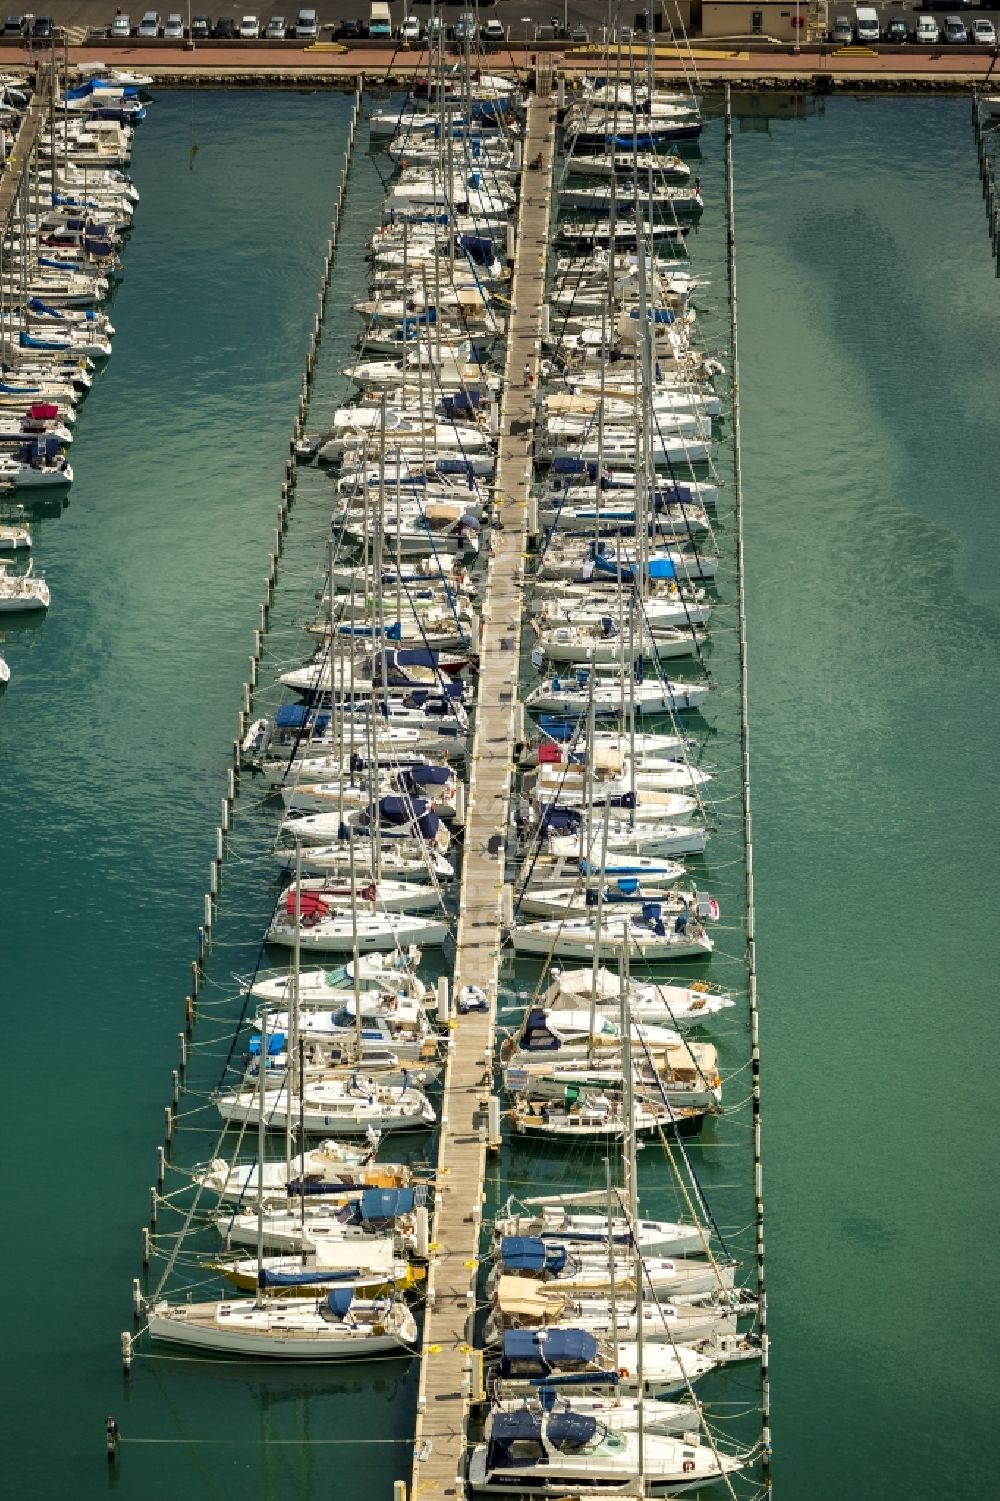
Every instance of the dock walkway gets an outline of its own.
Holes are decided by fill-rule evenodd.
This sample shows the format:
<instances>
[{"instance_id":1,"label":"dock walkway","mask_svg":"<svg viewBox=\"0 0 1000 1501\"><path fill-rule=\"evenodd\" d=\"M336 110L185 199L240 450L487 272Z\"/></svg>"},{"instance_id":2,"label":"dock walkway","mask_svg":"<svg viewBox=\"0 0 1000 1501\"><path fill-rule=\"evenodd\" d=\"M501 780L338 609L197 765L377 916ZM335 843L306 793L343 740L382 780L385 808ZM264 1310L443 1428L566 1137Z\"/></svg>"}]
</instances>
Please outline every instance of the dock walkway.
<instances>
[{"instance_id":1,"label":"dock walkway","mask_svg":"<svg viewBox=\"0 0 1000 1501\"><path fill-rule=\"evenodd\" d=\"M49 113L48 79L43 78L23 118L17 135L0 173L0 238L7 239L14 208L25 178L26 171L33 158L38 139Z\"/></svg>"},{"instance_id":2,"label":"dock walkway","mask_svg":"<svg viewBox=\"0 0 1000 1501\"><path fill-rule=\"evenodd\" d=\"M487 990L492 1009L458 1017L451 1036L442 1103L436 1198L428 1276L411 1493L413 1501L463 1494L467 1423L472 1374L471 1342L486 1148L485 1102L489 1093L501 934L501 897L504 875L520 650L523 567L532 466L533 402L537 382L555 137L555 100L533 95L528 108L523 162L542 156L541 170L524 170L518 220L496 482L500 527L494 526L483 601L479 685L465 833L465 852L453 995L471 983Z\"/></svg>"}]
</instances>

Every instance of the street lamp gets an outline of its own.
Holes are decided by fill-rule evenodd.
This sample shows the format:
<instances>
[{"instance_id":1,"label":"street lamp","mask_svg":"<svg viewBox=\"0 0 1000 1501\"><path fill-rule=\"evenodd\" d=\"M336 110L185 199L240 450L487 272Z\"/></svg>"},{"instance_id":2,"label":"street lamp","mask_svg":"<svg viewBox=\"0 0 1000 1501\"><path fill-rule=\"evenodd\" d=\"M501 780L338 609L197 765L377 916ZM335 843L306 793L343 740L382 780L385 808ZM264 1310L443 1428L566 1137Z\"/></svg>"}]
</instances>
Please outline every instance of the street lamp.
<instances>
[{"instance_id":1,"label":"street lamp","mask_svg":"<svg viewBox=\"0 0 1000 1501\"><path fill-rule=\"evenodd\" d=\"M525 28L524 39L525 45L526 47L529 40L528 28L531 26L531 16L522 16L521 21Z\"/></svg>"}]
</instances>

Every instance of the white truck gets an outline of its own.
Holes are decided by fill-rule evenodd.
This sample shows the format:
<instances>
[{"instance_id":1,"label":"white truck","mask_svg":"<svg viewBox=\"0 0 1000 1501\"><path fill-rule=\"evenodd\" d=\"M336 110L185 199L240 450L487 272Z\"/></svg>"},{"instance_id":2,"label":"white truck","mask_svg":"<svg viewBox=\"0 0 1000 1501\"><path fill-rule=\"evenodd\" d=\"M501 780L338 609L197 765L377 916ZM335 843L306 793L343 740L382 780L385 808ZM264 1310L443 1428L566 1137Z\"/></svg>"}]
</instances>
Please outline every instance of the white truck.
<instances>
[{"instance_id":1,"label":"white truck","mask_svg":"<svg viewBox=\"0 0 1000 1501\"><path fill-rule=\"evenodd\" d=\"M372 0L370 11L368 31L369 38L374 40L383 39L392 39L392 25L389 5L382 0Z\"/></svg>"},{"instance_id":2,"label":"white truck","mask_svg":"<svg viewBox=\"0 0 1000 1501\"><path fill-rule=\"evenodd\" d=\"M878 12L874 7L855 7L855 34L858 42L868 44L877 43L880 39L880 26Z\"/></svg>"}]
</instances>

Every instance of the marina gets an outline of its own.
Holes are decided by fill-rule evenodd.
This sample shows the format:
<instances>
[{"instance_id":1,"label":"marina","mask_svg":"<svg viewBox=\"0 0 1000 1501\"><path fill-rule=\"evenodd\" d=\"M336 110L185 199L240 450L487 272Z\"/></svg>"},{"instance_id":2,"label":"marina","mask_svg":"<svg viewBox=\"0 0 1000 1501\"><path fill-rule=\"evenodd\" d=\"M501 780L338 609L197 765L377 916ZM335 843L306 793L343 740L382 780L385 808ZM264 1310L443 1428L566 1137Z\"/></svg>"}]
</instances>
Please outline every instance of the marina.
<instances>
[{"instance_id":1,"label":"marina","mask_svg":"<svg viewBox=\"0 0 1000 1501\"><path fill-rule=\"evenodd\" d=\"M456 228L464 240L493 238L500 266L517 264L498 297L483 277L476 306L492 306L502 324L489 368L469 330L457 355L444 345L455 337L419 319L455 268L452 256L419 255L419 220L394 222L384 248L371 240L389 172L377 149L369 149L363 121L384 99L328 100L338 106L349 166L324 205L338 211L328 239L314 221L312 273L321 267L319 314L301 320L307 379L297 392L294 373L285 395L286 414L300 401L291 443L272 431L273 451L288 454L261 509L242 632L255 617L252 580L261 576L260 557L267 556L263 598L220 823L217 791L191 810L191 842L204 850L205 820L219 827L203 913L197 884L186 891L188 931L192 911L201 917L184 1011L178 999L159 1018L165 1045L184 1023L169 1099L148 1240L149 1269L136 1284L137 1320L124 1348L130 1367L131 1423L110 1394L108 1411L120 1410L122 1484L137 1484L147 1467L141 1446L160 1426L155 1389L169 1383L172 1405L234 1399L232 1417L253 1414L252 1389L276 1395L291 1369L251 1377L234 1367L163 1364L165 1343L187 1324L192 1342L218 1350L217 1331L231 1306L248 1319L247 1337L259 1355L298 1317L293 1304L313 1311L317 1336L356 1341L358 1352L388 1363L356 1378L307 1369L294 1377L287 1413L321 1410L347 1484L403 1484L412 1494L459 1494L467 1482L503 1491L511 1445L546 1447L546 1435L564 1431L570 1447L594 1443L595 1423L623 1436L614 1476L622 1482L649 1465L659 1484L677 1488L691 1452L696 1479L706 1489L720 1468L739 1494L753 1494L768 1452L756 1447L761 1430L760 1272L764 1269L753 1178L757 1141L753 905L749 933L742 923L744 835L750 831L742 794L749 788L745 715L741 734L740 701L746 665L740 659L742 603L741 515L724 459L715 468L679 475L680 454L658 449L648 430L624 469L645 476L632 495L631 537L626 516L602 551L583 549L571 566L590 575L575 586L594 600L594 628L588 632L583 604L571 617L580 642L563 641L568 654L554 675L576 686L577 700L542 758L537 725L522 706L537 678L532 652L548 641L528 629L544 585L528 584L548 546L543 529L558 524L562 503L549 468L530 469L553 393L552 361L562 358L556 328L563 307L568 340L572 292L560 297L556 261L566 248L552 244L547 215L554 213L562 164L570 147L555 133L555 84L528 96L521 146L520 207L504 198L515 236L480 218ZM503 1279L529 1280L539 1230L542 1241L559 1218L532 1226L525 1200L572 1189L592 1195L575 1222L592 1251L570 1247L570 1266L578 1260L583 1283L565 1291L580 1301L577 1330L626 1373L622 1397L649 1379L663 1382L647 1430L641 1409L616 1400L598 1419L570 1406L540 1417L533 1409L507 1408L520 1400L513 1363L492 1416L483 1402L500 1365L535 1359L550 1335L530 1332L538 1297L523 1285L490 1309L495 1287L492 1219L514 1200L509 1237L526 1243L509 1255L528 1259L513 1267L505 1255ZM382 1258L305 1262L307 1226L311 1256L323 1257L343 1238L356 1248L386 1228L388 1201L365 1200L369 1188L354 1180L337 1209L359 1204L350 1222L328 1215L323 1193L307 1204L305 1189L258 1212L250 1194L209 1227L207 1197L189 1217L191 1165L214 1157L219 1103L227 1090L245 1095L245 1127L225 1141L246 1163L305 1172L304 1127L313 1147L338 1130L331 1115L332 1099L350 1103L362 1156L370 1123L380 1119L385 1136L370 1170L407 1171L409 1200L395 1199L397 1248L401 1236L421 1275L409 1295L417 1320L407 1322L403 1274ZM578 920L615 935L599 961L609 968L598 999L591 1001L582 980L565 1014L580 1019L584 1037L618 1027L616 1049L605 1051L585 1082L585 1108L575 1110L577 1082L557 1084L568 1131L588 1122L595 1145L558 1141L557 1113L545 1092L523 1096L492 1066L494 1046L532 1015L538 995L566 970L567 959L539 949L537 960L515 958L516 934L545 920L560 931ZM310 457L325 420L351 402L345 368L365 357L349 350L358 329L343 313L363 293L362 279L395 255L416 280L414 306L400 307L404 331L412 318L414 360L390 400L421 415L412 437L386 441L390 387L368 387L368 428L351 451L336 455L332 471ZM733 263L728 265L724 117L718 117L713 161L705 149L699 171L706 218L690 267L715 285L698 309L698 346L721 365L723 439L698 435L680 440L721 449L732 437L733 330L729 327ZM658 326L648 316L652 287L644 269L633 289L641 347L610 399L599 345L579 366L597 390L595 493L587 500L600 514L604 445L614 443L615 400L633 412L656 361L675 362L681 346L660 344ZM630 621L625 575L633 585L662 560L669 568L667 593L711 617L688 627L691 650L669 676L649 664L667 626ZM392 548L408 527L419 538L424 484L454 493L457 474L478 524L457 553L445 554L430 531L427 554L412 542L410 557L441 558L423 578L404 579ZM700 1266L706 1233L723 1272L726 1251L742 1264L741 1284L750 1294L738 1307L705 1304L704 1288L697 1294L697 1321L688 1304L671 1302L659 1261L673 1254ZM626 1155L654 1076L664 1091L658 1049L681 1049L669 1062L677 1089L692 1059L697 1083L716 1068L706 1050L718 1042L721 1111L701 1097L693 1107L671 1093L630 1177ZM495 436L496 473L426 464L429 440L459 428L455 397L478 391L479 430ZM254 769L260 716L276 725L281 704L304 711L289 718L290 737L264 773L277 788L298 759L304 768L300 789L329 788L331 815L303 805L300 818ZM624 1308L607 1312L636 1269L630 1262L636 1207L633 1188L642 1198L642 1218L660 1226L660 1240L641 1247L661 1337L644 1319L631 1328ZM639 954L624 957L643 921L663 928L662 938L696 936L699 924L714 947L711 957L650 974ZM600 736L598 642L617 640L619 666L643 660L649 676L645 683L630 666L619 677L619 742L608 759ZM332 483L352 473L364 550L361 573L344 573L345 589L334 589L335 568L354 568L329 547L331 511L335 539L341 530ZM222 1235L222 1258L288 1278L285 1301L245 1291L235 1299L218 1277L206 1276L204 1256ZM702 852L655 850L636 840L646 805L662 839L664 814L710 836ZM392 927L406 912L445 924L441 952L420 939L424 958L415 976ZM365 1111L381 1102L429 1102L438 1136L397 1135L391 1113L366 1120ZM580 773L567 824L535 832L563 774ZM651 494L667 489L670 558L655 526L638 530L634 513ZM641 687L660 682L663 707L676 703L674 720L663 726L637 717ZM726 999L728 1010L710 1008L708 1030L683 1042L685 1010L701 997ZM204 1424L185 1423L188 1457L171 1460L172 1485L187 1466L205 1464ZM271 996L252 1000L235 981L277 964L285 977ZM343 934L314 980L308 938L340 920ZM296 1457L282 1463L306 1466L306 1490L321 1483L301 1427L284 1434ZM517 859L544 834L529 888L545 912L517 911L526 900L525 869ZM707 663L716 687L705 700L682 705L678 682L694 688ZM176 966L177 938L156 934L161 975ZM588 1467L553 1469L559 1486L587 1487ZM403 1052L403 1032L394 1029L406 996L416 1048ZM612 820L610 804L623 779L637 801ZM626 1158L625 1178L604 1187L604 1159ZM610 589L597 605L596 558L607 558ZM285 927L282 949L257 948L269 926ZM664 1363L662 1330L690 1327L690 1341L668 1334L673 1363ZM362 927L388 934L363 960ZM303 842L296 823L330 816L330 826L314 824L315 838ZM417 711L441 693L443 712L430 724ZM305 671L297 706L280 680ZM331 1283L351 1273L355 1290L334 1300ZM335 1030L313 1024L344 1003L344 1016ZM404 790L395 780L399 766L424 769ZM227 1424L227 1444L247 1440L247 1423ZM375 645L385 630L397 626L405 646ZM584 1041L583 1055L565 1062L578 1077L595 1043ZM727 1430L694 1444L691 1435L703 1423ZM711 753L692 750L707 715ZM602 1248L600 1216L622 1225ZM579 748L603 745L600 773ZM300 866L306 851L324 852L311 874ZM717 484L713 502L683 486ZM389 1404L381 1433L372 1413L384 1398ZM686 1211L677 1188L693 1166ZM565 1037L558 1012L546 1013L553 1035ZM310 1286L309 1298L287 1300L288 1288ZM366 1341L399 1338L397 1354ZM238 705L239 647L230 655ZM317 1010L288 1008L296 992ZM701 525L689 534L684 515L689 506ZM332 1184L354 1166L333 1162ZM281 1007L268 1022L256 1001ZM477 192L494 193L489 167ZM432 406L436 434L420 430ZM441 179L454 181L454 163L441 164ZM404 1192L402 1176L378 1193ZM413 751L390 737L414 734ZM631 1006L634 1035L618 1014ZM642 1055L623 1058L623 1037ZM347 648L334 667L330 643ZM583 520L582 536L593 535L594 517ZM600 801L598 778L614 778ZM474 656L475 678L458 661ZM373 351L373 359L394 361L391 351ZM369 707L385 703L384 725ZM322 1100L314 1125L306 1112ZM666 1007L658 1024L648 1008ZM459 556L460 577L445 558ZM584 913L567 916L578 897ZM751 968L746 967L746 941L751 943Z\"/></svg>"}]
</instances>

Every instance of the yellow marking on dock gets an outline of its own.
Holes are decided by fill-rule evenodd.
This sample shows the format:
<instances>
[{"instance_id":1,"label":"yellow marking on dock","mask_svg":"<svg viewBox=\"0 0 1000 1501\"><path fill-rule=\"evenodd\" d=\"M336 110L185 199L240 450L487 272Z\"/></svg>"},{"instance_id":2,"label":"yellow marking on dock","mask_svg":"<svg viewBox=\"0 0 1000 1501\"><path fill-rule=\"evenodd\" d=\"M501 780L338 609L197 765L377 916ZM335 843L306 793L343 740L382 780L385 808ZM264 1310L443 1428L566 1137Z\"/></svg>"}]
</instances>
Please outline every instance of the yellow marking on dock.
<instances>
[{"instance_id":1,"label":"yellow marking on dock","mask_svg":"<svg viewBox=\"0 0 1000 1501\"><path fill-rule=\"evenodd\" d=\"M496 990L501 942L500 894L512 777L511 752L517 696L528 491L531 483L534 394L537 385L555 138L555 99L535 96L528 105L524 157L495 488L521 508L506 506L504 527L493 527L482 607L483 628L453 994L470 984L485 988L493 1003L490 1013L475 1011L461 1017L450 1040L441 1111L438 1174L451 1170L451 1182L437 1191L432 1234L441 1251L428 1273L423 1353L440 1346L439 1358L421 1364L411 1498L463 1496L469 1398L473 1377L472 1327L475 1311L476 1271L486 1151L485 1102L490 1092ZM527 170L527 163L541 155L541 170ZM533 375L530 384L523 379L526 365Z\"/></svg>"},{"instance_id":2,"label":"yellow marking on dock","mask_svg":"<svg viewBox=\"0 0 1000 1501\"><path fill-rule=\"evenodd\" d=\"M750 61L750 51L736 47L683 47L675 45L656 45L654 49L654 58L664 60L729 60ZM607 47L594 43L587 43L566 49L565 56L569 58L584 57L607 57ZM645 60L648 56L648 49L646 45L621 46L623 56L633 55L637 60Z\"/></svg>"}]
</instances>

